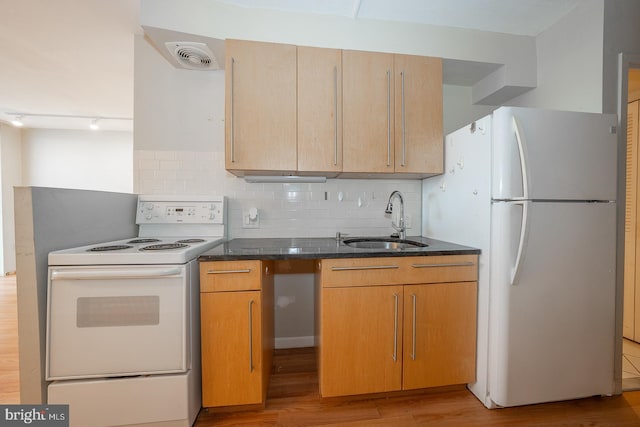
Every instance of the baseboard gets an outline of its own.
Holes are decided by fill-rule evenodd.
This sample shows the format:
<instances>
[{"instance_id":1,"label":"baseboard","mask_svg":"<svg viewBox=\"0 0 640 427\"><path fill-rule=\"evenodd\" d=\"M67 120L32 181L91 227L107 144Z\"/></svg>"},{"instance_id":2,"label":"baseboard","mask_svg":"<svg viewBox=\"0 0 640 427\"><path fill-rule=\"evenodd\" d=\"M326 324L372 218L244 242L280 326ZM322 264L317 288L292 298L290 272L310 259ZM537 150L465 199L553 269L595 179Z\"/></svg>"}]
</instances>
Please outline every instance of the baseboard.
<instances>
[{"instance_id":1,"label":"baseboard","mask_svg":"<svg viewBox=\"0 0 640 427\"><path fill-rule=\"evenodd\" d=\"M301 337L287 337L275 338L275 348L277 349L296 348L313 347L315 343L314 336L303 336Z\"/></svg>"},{"instance_id":2,"label":"baseboard","mask_svg":"<svg viewBox=\"0 0 640 427\"><path fill-rule=\"evenodd\" d=\"M622 381L622 391L629 391L640 390L640 378L636 377L632 377L628 378L623 378Z\"/></svg>"}]
</instances>

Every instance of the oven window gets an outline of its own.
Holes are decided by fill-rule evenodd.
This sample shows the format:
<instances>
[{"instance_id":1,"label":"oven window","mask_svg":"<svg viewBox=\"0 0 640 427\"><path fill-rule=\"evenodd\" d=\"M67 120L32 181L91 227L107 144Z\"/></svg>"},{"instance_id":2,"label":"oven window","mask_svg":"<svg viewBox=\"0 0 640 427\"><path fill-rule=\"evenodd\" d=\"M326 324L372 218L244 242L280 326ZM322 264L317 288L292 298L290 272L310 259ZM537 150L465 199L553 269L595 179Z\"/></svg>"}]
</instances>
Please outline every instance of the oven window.
<instances>
[{"instance_id":1,"label":"oven window","mask_svg":"<svg viewBox=\"0 0 640 427\"><path fill-rule=\"evenodd\" d=\"M77 300L77 327L81 328L86 327L134 326L155 325L159 325L159 296L119 296L114 297L79 297Z\"/></svg>"}]
</instances>

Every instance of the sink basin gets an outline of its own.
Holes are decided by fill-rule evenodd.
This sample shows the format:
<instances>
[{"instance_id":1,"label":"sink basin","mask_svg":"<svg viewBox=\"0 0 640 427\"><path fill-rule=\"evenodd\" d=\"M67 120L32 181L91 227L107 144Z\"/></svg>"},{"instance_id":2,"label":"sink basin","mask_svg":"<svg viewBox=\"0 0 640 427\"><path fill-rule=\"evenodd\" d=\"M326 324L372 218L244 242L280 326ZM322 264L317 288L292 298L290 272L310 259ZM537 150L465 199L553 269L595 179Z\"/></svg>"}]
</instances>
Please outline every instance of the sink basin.
<instances>
[{"instance_id":1,"label":"sink basin","mask_svg":"<svg viewBox=\"0 0 640 427\"><path fill-rule=\"evenodd\" d=\"M412 249L416 248L427 247L428 245L420 242L395 238L350 238L343 241L344 244L353 248L366 249Z\"/></svg>"}]
</instances>

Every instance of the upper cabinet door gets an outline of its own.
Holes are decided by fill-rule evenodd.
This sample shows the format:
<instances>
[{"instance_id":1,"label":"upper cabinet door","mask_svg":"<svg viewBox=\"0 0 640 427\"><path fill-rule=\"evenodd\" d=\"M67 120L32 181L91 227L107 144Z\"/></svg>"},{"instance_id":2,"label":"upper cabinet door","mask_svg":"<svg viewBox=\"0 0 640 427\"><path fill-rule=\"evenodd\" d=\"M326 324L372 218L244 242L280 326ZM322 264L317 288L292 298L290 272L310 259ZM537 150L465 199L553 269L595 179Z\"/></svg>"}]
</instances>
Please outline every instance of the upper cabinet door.
<instances>
[{"instance_id":1,"label":"upper cabinet door","mask_svg":"<svg viewBox=\"0 0 640 427\"><path fill-rule=\"evenodd\" d=\"M407 55L394 55L395 102L395 173L427 174L443 174L443 158L442 87L442 60L437 58Z\"/></svg>"},{"instance_id":2,"label":"upper cabinet door","mask_svg":"<svg viewBox=\"0 0 640 427\"><path fill-rule=\"evenodd\" d=\"M344 51L343 52L343 171L350 173L394 173L394 101L393 54L353 51Z\"/></svg>"},{"instance_id":3,"label":"upper cabinet door","mask_svg":"<svg viewBox=\"0 0 640 427\"><path fill-rule=\"evenodd\" d=\"M233 173L256 172L292 172L296 170L297 157L296 140L296 46L279 44L233 40L227 39L225 43L226 56L225 137L225 167Z\"/></svg>"},{"instance_id":4,"label":"upper cabinet door","mask_svg":"<svg viewBox=\"0 0 640 427\"><path fill-rule=\"evenodd\" d=\"M334 176L342 170L342 50L328 49L299 46L297 51L298 73L298 168L299 172L319 172Z\"/></svg>"}]
</instances>

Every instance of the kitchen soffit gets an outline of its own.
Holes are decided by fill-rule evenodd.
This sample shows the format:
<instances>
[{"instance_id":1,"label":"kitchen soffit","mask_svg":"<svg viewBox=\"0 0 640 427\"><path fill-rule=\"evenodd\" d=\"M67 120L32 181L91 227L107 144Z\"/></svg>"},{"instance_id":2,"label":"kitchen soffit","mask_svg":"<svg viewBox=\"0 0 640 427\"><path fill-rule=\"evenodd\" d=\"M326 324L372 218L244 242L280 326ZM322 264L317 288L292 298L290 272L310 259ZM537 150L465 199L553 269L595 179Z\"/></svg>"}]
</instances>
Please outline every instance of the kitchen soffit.
<instances>
[{"instance_id":1,"label":"kitchen soffit","mask_svg":"<svg viewBox=\"0 0 640 427\"><path fill-rule=\"evenodd\" d=\"M142 33L139 23L139 1L105 2L101 0L85 0L79 8L76 0L60 0L49 6L35 0L25 0L18 2L12 2L8 13L0 14L0 37L5 43L0 69L0 93L4 94L0 107L0 120L8 122L12 119L4 114L7 110L31 113L68 114L83 116L106 116L131 117L133 108L133 50L132 37ZM534 35L547 28L571 10L580 0L396 0L392 2L385 0L217 0L237 6L339 15L357 19L378 19L413 22L518 34ZM499 64L491 64L444 60L444 80L446 84L469 86L498 68ZM64 124L64 128L86 129L86 122L77 126ZM52 122L30 127L56 127Z\"/></svg>"}]
</instances>

